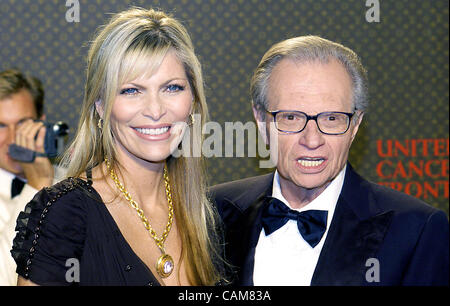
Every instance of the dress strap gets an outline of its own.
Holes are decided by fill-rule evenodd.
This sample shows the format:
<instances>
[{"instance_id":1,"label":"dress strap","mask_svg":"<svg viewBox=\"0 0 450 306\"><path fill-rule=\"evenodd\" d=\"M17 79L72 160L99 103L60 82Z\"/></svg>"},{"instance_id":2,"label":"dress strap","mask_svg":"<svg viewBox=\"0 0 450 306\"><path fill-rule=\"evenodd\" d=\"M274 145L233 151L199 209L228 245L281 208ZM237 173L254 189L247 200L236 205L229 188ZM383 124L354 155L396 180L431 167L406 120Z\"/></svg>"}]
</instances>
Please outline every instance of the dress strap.
<instances>
[{"instance_id":1,"label":"dress strap","mask_svg":"<svg viewBox=\"0 0 450 306\"><path fill-rule=\"evenodd\" d=\"M89 185L92 185L92 168L88 168L86 171L87 181Z\"/></svg>"}]
</instances>

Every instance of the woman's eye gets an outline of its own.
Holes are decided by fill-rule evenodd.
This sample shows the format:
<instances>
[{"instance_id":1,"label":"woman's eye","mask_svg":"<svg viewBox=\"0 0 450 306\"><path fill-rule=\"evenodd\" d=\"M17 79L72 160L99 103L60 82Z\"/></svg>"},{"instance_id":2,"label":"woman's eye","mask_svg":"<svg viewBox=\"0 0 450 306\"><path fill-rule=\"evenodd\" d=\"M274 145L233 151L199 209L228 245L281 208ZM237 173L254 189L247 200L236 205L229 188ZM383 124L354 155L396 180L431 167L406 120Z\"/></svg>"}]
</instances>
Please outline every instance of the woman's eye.
<instances>
[{"instance_id":1,"label":"woman's eye","mask_svg":"<svg viewBox=\"0 0 450 306\"><path fill-rule=\"evenodd\" d=\"M137 88L124 88L126 89L122 89L120 92L121 95L134 95L140 92L139 91Z\"/></svg>"},{"instance_id":2,"label":"woman's eye","mask_svg":"<svg viewBox=\"0 0 450 306\"><path fill-rule=\"evenodd\" d=\"M184 90L185 87L177 84L171 84L167 86L166 89L169 92L176 92Z\"/></svg>"}]
</instances>

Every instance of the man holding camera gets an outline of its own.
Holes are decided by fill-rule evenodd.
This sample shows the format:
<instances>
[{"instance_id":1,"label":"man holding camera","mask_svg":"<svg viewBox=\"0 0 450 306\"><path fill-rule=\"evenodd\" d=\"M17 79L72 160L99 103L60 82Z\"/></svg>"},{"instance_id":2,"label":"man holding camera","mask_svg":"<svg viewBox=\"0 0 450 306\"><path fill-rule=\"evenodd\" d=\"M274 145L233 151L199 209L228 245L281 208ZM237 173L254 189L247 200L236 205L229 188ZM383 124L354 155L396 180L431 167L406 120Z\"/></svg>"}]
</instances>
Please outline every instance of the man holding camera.
<instances>
[{"instance_id":1,"label":"man holding camera","mask_svg":"<svg viewBox=\"0 0 450 306\"><path fill-rule=\"evenodd\" d=\"M11 157L8 151L11 143L35 152L44 153L45 128L42 121L35 121L44 119L43 108L44 93L41 83L38 79L24 75L18 70L7 70L0 73L0 285L15 285L17 280L16 266L10 254L13 239L15 235L15 228L17 216L32 198L36 192L44 187L52 185L54 181L54 169L49 158L37 155L32 162L26 163L20 162Z\"/></svg>"}]
</instances>

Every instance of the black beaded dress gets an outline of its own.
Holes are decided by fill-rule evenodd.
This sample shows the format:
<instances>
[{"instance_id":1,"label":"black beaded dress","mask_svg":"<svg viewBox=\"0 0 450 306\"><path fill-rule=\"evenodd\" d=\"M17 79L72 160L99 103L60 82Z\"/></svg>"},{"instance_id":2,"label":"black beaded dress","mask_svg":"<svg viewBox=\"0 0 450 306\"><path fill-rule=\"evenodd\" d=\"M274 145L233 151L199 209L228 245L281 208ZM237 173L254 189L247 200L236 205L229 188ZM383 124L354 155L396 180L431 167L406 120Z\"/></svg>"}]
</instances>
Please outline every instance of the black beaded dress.
<instances>
[{"instance_id":1,"label":"black beaded dress","mask_svg":"<svg viewBox=\"0 0 450 306\"><path fill-rule=\"evenodd\" d=\"M49 188L45 188L36 194L32 201L27 204L23 212L18 216L16 230L18 232L14 240L11 253L17 264L17 273L24 278L40 285L130 285L137 286L142 285L159 286L158 282L149 269L134 252L121 233L113 218L102 201L101 197L92 187L92 180L87 182L78 178L68 178Z\"/></svg>"}]
</instances>

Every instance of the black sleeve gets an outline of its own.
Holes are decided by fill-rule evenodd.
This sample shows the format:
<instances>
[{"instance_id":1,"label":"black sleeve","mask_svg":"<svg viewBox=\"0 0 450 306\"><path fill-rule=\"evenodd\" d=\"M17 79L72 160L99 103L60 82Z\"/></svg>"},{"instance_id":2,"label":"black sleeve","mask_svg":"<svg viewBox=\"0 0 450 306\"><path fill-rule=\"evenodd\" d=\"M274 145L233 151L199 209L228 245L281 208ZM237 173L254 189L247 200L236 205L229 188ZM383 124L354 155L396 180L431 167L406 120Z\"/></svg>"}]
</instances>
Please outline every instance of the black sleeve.
<instances>
[{"instance_id":1,"label":"black sleeve","mask_svg":"<svg viewBox=\"0 0 450 306\"><path fill-rule=\"evenodd\" d=\"M24 211L18 216L16 228L17 234L13 242L11 253L17 264L17 274L39 285L69 285L73 283L67 281L66 274L71 275L69 269L73 267L73 263L80 260L86 235L86 217L84 193L76 191L76 184L69 179L61 182L49 188L42 189L26 206Z\"/></svg>"}]
</instances>

